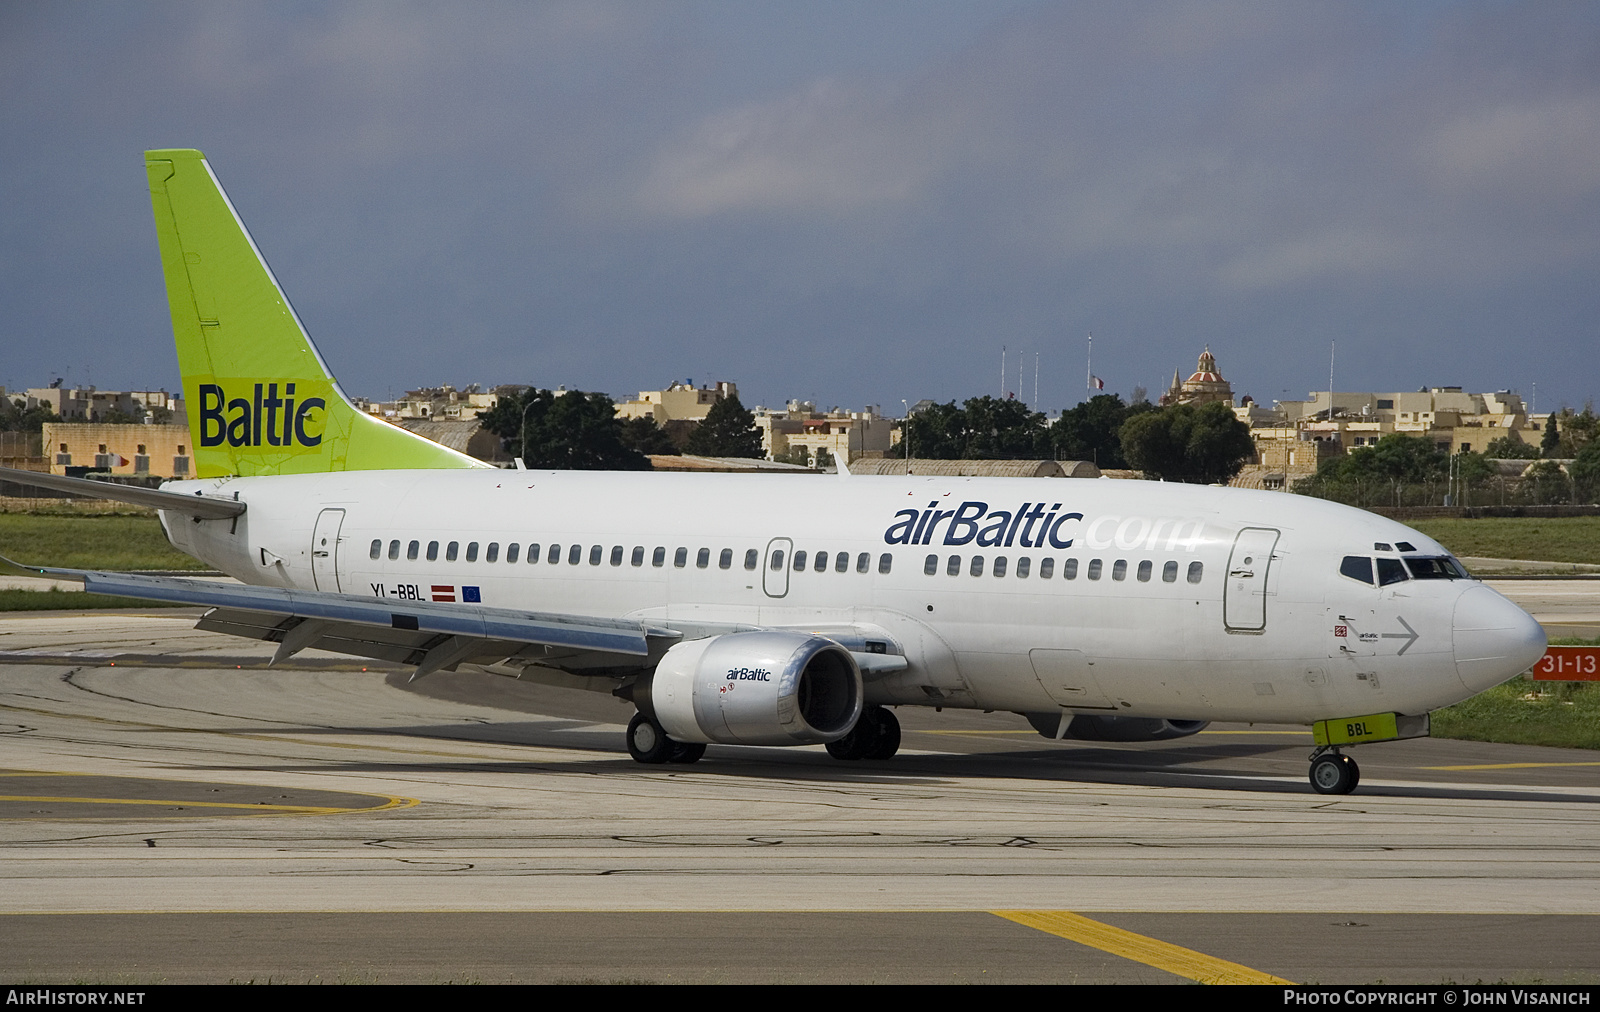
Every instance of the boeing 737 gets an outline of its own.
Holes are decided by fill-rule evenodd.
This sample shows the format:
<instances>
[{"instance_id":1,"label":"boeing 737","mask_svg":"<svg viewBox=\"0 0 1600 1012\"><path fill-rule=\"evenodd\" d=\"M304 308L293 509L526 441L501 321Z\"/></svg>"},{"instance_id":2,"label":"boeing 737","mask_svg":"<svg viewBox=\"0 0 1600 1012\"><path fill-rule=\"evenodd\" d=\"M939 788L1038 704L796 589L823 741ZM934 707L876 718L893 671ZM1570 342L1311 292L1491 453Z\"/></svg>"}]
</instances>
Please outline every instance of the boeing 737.
<instances>
[{"instance_id":1,"label":"boeing 737","mask_svg":"<svg viewBox=\"0 0 1600 1012\"><path fill-rule=\"evenodd\" d=\"M355 409L331 375L200 151L153 150L146 161L197 474L150 491L8 470L1 478L155 505L172 544L242 583L71 570L28 570L82 580L86 590L207 606L198 628L276 643L275 663L309 647L410 665L416 678L466 665L516 677L565 679L628 698L636 707L625 742L640 763L696 762L708 745L824 745L837 759L889 759L901 741L893 706L1013 710L1050 739L1143 742L1196 734L1211 720L1311 724L1310 784L1321 794L1349 793L1360 778L1347 746L1427 735L1431 713L1526 671L1546 648L1542 628L1427 536L1369 512L1291 494L1141 481L849 476L772 476L496 470Z\"/></svg>"}]
</instances>

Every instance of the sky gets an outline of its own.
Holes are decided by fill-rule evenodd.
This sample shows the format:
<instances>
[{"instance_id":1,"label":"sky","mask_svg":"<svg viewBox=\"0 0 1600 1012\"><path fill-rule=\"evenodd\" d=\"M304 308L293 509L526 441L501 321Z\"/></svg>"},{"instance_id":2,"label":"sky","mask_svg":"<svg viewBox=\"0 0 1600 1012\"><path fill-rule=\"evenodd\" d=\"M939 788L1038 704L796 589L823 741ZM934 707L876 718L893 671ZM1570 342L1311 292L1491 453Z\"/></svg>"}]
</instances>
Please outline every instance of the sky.
<instances>
[{"instance_id":1,"label":"sky","mask_svg":"<svg viewBox=\"0 0 1600 1012\"><path fill-rule=\"evenodd\" d=\"M1050 412L1085 396L1088 341L1107 392L1158 394L1209 345L1237 395L1297 400L1333 381L1338 390L1515 389L1544 412L1600 394L1600 3L1531 2L875 2L234 3L0 3L0 385L16 390L56 379L114 390L179 387L141 152L150 147L200 147L346 391L380 400L423 385L516 382L630 395L678 380L737 382L746 406L799 398L851 409L1010 392Z\"/></svg>"}]
</instances>

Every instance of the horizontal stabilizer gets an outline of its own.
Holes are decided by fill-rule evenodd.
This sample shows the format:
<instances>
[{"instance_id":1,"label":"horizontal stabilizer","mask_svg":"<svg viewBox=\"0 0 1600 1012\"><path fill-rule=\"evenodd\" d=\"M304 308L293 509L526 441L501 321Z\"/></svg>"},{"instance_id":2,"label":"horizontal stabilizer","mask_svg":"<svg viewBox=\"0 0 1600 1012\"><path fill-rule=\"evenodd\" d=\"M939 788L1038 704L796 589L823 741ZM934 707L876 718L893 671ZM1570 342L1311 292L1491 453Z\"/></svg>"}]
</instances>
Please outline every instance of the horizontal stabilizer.
<instances>
[{"instance_id":1,"label":"horizontal stabilizer","mask_svg":"<svg viewBox=\"0 0 1600 1012\"><path fill-rule=\"evenodd\" d=\"M200 519L225 519L240 516L246 512L246 504L235 500L204 496L199 494L189 495L93 480L0 467L0 481L64 492L77 496L110 500L177 512Z\"/></svg>"}]
</instances>

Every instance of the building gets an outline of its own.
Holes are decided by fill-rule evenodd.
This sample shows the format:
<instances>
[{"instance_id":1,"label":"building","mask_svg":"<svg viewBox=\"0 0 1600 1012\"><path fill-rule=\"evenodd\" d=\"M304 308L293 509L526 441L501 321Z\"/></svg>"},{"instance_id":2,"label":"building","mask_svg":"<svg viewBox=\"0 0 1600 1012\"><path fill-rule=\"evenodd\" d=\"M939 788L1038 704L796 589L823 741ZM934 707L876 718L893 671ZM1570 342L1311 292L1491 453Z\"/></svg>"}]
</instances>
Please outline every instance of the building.
<instances>
[{"instance_id":1,"label":"building","mask_svg":"<svg viewBox=\"0 0 1600 1012\"><path fill-rule=\"evenodd\" d=\"M45 407L66 421L89 422L106 422L114 418L146 424L163 424L186 417L183 397L164 391L121 391L99 390L94 387L64 387L59 380L45 388L30 388L26 391L25 408Z\"/></svg>"},{"instance_id":2,"label":"building","mask_svg":"<svg viewBox=\"0 0 1600 1012\"><path fill-rule=\"evenodd\" d=\"M360 398L355 402L360 410L393 421L410 420L474 420L480 412L491 410L502 396L519 396L528 388L523 385L500 385L486 391L478 384L471 384L459 390L448 384L439 386L406 391L403 397L387 402L373 402Z\"/></svg>"},{"instance_id":3,"label":"building","mask_svg":"<svg viewBox=\"0 0 1600 1012\"><path fill-rule=\"evenodd\" d=\"M1162 407L1180 404L1202 404L1220 402L1232 405L1233 397L1231 386L1220 374L1215 358L1206 346L1198 359L1196 371L1186 380L1179 380L1179 372L1175 369L1171 386L1158 402Z\"/></svg>"},{"instance_id":4,"label":"building","mask_svg":"<svg viewBox=\"0 0 1600 1012\"><path fill-rule=\"evenodd\" d=\"M1459 386L1441 386L1410 392L1370 393L1313 391L1307 400L1277 402L1285 424L1309 434L1308 438L1332 441L1344 451L1374 444L1386 434L1400 433L1427 438L1447 453L1484 452L1490 442L1503 437L1538 445L1542 425L1529 417L1520 396L1507 390L1476 394L1466 392Z\"/></svg>"},{"instance_id":5,"label":"building","mask_svg":"<svg viewBox=\"0 0 1600 1012\"><path fill-rule=\"evenodd\" d=\"M737 385L731 382L719 381L713 386L695 387L691 380L682 383L674 383L662 390L640 392L637 399L618 404L616 408L617 415L624 419L651 417L659 427L666 428L669 422L702 421L717 402L729 397L737 398Z\"/></svg>"},{"instance_id":6,"label":"building","mask_svg":"<svg viewBox=\"0 0 1600 1012\"><path fill-rule=\"evenodd\" d=\"M41 434L42 449L54 475L79 475L90 471L132 476L136 475L167 479L193 477L190 430L186 424L107 424L87 422L44 423Z\"/></svg>"},{"instance_id":7,"label":"building","mask_svg":"<svg viewBox=\"0 0 1600 1012\"><path fill-rule=\"evenodd\" d=\"M819 450L826 450L833 459L844 459L847 465L866 454L881 454L890 448L896 427L895 421L882 416L876 405L868 405L859 413L832 408L826 412L819 412L812 401L790 400L783 411L758 407L753 411L757 427L761 431L763 449L769 459L805 457L807 461L815 461Z\"/></svg>"}]
</instances>

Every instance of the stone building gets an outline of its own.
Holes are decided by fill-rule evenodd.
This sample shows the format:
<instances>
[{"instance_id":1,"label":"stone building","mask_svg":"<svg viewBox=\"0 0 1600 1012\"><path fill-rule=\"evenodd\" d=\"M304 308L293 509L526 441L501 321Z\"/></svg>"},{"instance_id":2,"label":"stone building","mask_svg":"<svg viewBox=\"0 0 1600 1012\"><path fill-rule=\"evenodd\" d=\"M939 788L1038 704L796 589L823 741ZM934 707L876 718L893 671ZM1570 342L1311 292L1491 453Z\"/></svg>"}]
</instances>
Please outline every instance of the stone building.
<instances>
[{"instance_id":1,"label":"stone building","mask_svg":"<svg viewBox=\"0 0 1600 1012\"><path fill-rule=\"evenodd\" d=\"M1220 375L1214 356L1207 345L1198 359L1196 371L1186 380L1179 380L1180 373L1175 369L1171 388L1158 400L1161 407L1179 404L1202 404L1220 402L1232 405L1233 395L1231 384Z\"/></svg>"}]
</instances>

